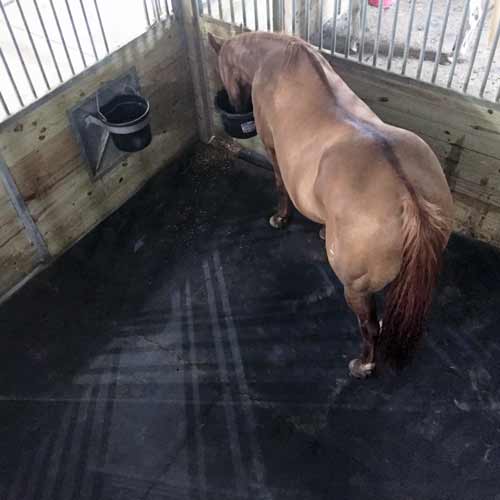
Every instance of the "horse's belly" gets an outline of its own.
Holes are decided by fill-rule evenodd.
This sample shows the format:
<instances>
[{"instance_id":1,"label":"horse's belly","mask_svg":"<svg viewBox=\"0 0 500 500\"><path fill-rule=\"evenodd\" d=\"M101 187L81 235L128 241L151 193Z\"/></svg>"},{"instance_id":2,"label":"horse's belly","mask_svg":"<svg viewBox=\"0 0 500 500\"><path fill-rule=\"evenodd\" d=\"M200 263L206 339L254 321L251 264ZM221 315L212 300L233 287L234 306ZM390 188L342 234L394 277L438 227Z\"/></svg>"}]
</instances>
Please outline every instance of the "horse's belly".
<instances>
[{"instance_id":1,"label":"horse's belly","mask_svg":"<svg viewBox=\"0 0 500 500\"><path fill-rule=\"evenodd\" d=\"M294 166L283 162L280 166L283 181L292 202L298 211L303 215L313 221L321 224L325 222L325 219L321 209L321 205L315 193L314 189L317 171L313 169L304 169L299 166Z\"/></svg>"}]
</instances>

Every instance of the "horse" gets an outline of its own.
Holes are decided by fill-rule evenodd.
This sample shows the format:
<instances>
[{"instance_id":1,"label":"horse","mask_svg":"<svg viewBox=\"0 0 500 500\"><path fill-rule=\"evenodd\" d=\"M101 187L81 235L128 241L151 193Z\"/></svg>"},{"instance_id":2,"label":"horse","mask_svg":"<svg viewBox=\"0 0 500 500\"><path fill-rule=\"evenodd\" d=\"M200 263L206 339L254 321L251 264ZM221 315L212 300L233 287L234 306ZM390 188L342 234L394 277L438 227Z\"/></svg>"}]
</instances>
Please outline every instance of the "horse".
<instances>
[{"instance_id":1,"label":"horse","mask_svg":"<svg viewBox=\"0 0 500 500\"><path fill-rule=\"evenodd\" d=\"M430 305L443 254L452 230L453 201L445 176L438 160L429 146L412 132L386 124L349 88L320 53L304 40L282 34L253 32L241 34L225 41L209 33L209 43L216 52L219 73L232 105L237 112L244 112L252 102L257 131L273 166L278 197L278 208L269 221L273 228L283 229L290 220L292 205L307 218L321 225L328 263L343 285L346 302L357 316L362 342L360 356L349 363L351 376L363 378L372 374L379 363L404 366L416 349L423 332L423 319ZM375 294L384 289L385 295L382 323L378 321Z\"/></svg>"}]
</instances>

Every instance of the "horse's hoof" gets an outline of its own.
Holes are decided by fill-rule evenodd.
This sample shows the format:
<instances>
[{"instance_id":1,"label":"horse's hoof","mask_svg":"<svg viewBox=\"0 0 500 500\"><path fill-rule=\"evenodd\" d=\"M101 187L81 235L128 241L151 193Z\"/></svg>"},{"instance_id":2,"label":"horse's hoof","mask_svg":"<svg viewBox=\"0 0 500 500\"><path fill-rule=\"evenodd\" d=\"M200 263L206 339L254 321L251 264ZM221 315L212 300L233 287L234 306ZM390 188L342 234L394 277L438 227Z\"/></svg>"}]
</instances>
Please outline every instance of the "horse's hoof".
<instances>
[{"instance_id":1,"label":"horse's hoof","mask_svg":"<svg viewBox=\"0 0 500 500\"><path fill-rule=\"evenodd\" d=\"M374 371L375 367L375 363L362 363L360 359L352 359L349 364L349 369L351 376L362 379L367 377L371 375Z\"/></svg>"},{"instance_id":2,"label":"horse's hoof","mask_svg":"<svg viewBox=\"0 0 500 500\"><path fill-rule=\"evenodd\" d=\"M269 222L272 227L278 229L282 229L286 227L289 221L288 217L283 217L276 214L269 219Z\"/></svg>"},{"instance_id":3,"label":"horse's hoof","mask_svg":"<svg viewBox=\"0 0 500 500\"><path fill-rule=\"evenodd\" d=\"M326 240L326 228L324 225L320 230L319 232L319 236L322 240Z\"/></svg>"}]
</instances>

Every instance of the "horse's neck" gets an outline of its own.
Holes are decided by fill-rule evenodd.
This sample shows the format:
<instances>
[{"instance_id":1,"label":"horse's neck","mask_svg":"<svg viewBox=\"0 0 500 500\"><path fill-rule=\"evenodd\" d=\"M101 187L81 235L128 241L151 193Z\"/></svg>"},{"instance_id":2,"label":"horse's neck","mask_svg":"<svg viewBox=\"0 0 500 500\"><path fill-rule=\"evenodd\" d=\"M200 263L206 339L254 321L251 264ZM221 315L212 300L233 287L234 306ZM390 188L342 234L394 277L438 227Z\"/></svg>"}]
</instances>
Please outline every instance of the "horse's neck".
<instances>
[{"instance_id":1,"label":"horse's neck","mask_svg":"<svg viewBox=\"0 0 500 500\"><path fill-rule=\"evenodd\" d=\"M240 70L240 73L246 75L247 84L251 85L253 81L255 74L259 68L261 63L271 51L281 48L285 48L290 40L276 36L262 37L257 38L257 34L253 34L241 40L241 45L234 48L237 55L235 59L237 68Z\"/></svg>"}]
</instances>

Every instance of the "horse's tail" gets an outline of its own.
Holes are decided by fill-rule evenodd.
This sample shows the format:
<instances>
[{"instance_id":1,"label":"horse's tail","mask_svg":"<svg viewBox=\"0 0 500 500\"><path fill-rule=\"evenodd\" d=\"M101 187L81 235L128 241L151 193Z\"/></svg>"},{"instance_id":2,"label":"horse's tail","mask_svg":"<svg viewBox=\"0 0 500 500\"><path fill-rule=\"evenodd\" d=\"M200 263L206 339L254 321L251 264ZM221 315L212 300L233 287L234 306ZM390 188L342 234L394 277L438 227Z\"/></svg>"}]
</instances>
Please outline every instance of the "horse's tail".
<instances>
[{"instance_id":1,"label":"horse's tail","mask_svg":"<svg viewBox=\"0 0 500 500\"><path fill-rule=\"evenodd\" d=\"M398 275L390 285L386 294L383 320L378 351L386 362L394 366L402 366L413 354L423 334L423 319L431 303L432 293L440 267L442 253L446 245L450 232L450 222L442 213L438 206L425 201L412 191L411 196L405 201L403 211L403 233L402 264Z\"/></svg>"}]
</instances>

